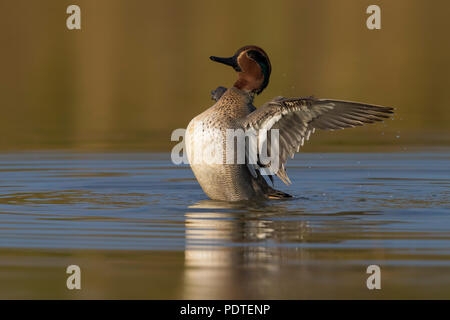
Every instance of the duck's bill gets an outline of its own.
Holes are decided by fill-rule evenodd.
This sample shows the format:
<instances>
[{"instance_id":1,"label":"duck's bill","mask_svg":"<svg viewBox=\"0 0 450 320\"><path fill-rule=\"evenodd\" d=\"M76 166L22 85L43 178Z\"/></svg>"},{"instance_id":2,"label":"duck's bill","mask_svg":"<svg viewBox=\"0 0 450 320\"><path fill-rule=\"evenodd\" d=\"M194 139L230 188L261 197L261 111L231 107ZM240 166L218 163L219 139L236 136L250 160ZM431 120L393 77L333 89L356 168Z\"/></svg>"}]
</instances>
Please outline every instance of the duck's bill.
<instances>
[{"instance_id":1,"label":"duck's bill","mask_svg":"<svg viewBox=\"0 0 450 320\"><path fill-rule=\"evenodd\" d=\"M227 65L232 67L237 71L241 71L237 62L237 57L235 56L230 57L226 58L212 56L209 58L213 61Z\"/></svg>"}]
</instances>

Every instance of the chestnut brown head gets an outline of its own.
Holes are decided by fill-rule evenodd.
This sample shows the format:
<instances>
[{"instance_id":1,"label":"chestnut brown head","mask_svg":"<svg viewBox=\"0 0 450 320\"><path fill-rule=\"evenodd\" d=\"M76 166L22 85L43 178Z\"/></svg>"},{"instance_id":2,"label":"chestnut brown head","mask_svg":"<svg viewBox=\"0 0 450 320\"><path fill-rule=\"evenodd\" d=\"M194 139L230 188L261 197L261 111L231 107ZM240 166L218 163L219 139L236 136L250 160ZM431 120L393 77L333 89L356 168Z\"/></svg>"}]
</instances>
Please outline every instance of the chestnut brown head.
<instances>
[{"instance_id":1,"label":"chestnut brown head","mask_svg":"<svg viewBox=\"0 0 450 320\"><path fill-rule=\"evenodd\" d=\"M258 94L262 92L268 86L271 70L271 65L268 57L264 50L256 46L246 46L241 48L231 57L227 58L223 58L212 56L209 58L212 60L232 67L238 74L238 79L234 85L236 88Z\"/></svg>"}]
</instances>

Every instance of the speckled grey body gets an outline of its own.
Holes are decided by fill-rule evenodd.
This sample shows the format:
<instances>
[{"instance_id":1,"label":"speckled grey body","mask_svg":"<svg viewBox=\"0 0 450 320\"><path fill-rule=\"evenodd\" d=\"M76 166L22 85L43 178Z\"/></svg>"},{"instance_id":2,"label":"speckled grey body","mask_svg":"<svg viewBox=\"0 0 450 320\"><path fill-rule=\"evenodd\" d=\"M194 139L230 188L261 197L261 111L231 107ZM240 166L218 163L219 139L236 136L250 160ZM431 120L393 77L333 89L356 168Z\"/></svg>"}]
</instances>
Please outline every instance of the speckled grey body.
<instances>
[{"instance_id":1,"label":"speckled grey body","mask_svg":"<svg viewBox=\"0 0 450 320\"><path fill-rule=\"evenodd\" d=\"M204 161L195 161L194 156L197 152L201 152L207 148L209 143L223 144L223 156L225 160L225 145L226 129L243 129L240 119L244 118L256 109L252 104L252 96L248 93L233 87L226 91L214 105L199 115L192 119L187 128L186 135L186 150L191 167L199 183L206 194L212 199L230 201L246 200L265 197L265 192L269 187L263 178L259 175L255 179L251 174L246 164L228 164L224 163L216 164L209 164ZM195 126L204 126L208 129L219 129L223 137L211 137L212 140L206 142L196 133Z\"/></svg>"}]
</instances>

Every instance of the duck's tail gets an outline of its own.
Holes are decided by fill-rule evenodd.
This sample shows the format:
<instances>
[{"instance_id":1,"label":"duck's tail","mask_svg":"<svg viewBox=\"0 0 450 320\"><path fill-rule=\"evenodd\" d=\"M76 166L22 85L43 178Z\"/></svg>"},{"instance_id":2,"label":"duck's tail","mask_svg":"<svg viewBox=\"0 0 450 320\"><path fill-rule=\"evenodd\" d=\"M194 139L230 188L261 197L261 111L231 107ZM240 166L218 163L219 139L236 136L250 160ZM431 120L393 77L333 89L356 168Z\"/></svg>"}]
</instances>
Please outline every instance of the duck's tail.
<instances>
[{"instance_id":1,"label":"duck's tail","mask_svg":"<svg viewBox=\"0 0 450 320\"><path fill-rule=\"evenodd\" d=\"M266 194L269 199L283 199L292 198L292 195L285 193L281 191L270 188L269 192Z\"/></svg>"},{"instance_id":2,"label":"duck's tail","mask_svg":"<svg viewBox=\"0 0 450 320\"><path fill-rule=\"evenodd\" d=\"M286 193L278 190L276 190L270 186L260 173L261 172L257 171L257 177L252 179L254 186L255 189L259 189L264 194L267 199L283 199L292 198L292 195ZM272 182L272 186L273 185L273 181L272 176L269 176L269 178Z\"/></svg>"}]
</instances>

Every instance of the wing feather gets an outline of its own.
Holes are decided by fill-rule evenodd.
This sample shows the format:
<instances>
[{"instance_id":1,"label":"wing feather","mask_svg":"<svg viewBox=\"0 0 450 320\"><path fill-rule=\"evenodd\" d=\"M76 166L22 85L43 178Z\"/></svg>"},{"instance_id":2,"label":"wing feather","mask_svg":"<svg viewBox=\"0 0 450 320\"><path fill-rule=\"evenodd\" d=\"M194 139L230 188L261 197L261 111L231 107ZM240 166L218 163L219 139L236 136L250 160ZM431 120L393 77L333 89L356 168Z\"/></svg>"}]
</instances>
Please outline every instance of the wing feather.
<instances>
[{"instance_id":1,"label":"wing feather","mask_svg":"<svg viewBox=\"0 0 450 320\"><path fill-rule=\"evenodd\" d=\"M289 184L291 183L286 171L285 167L288 157L292 158L309 139L311 134L317 129L326 130L335 130L359 126L369 123L373 123L379 121L389 118L393 112L393 108L348 101L326 99L304 98L289 98L277 97L254 111L245 118L241 119L245 130L254 130L258 132L263 129L268 131L272 129L279 129L279 141L278 158L278 165L276 174L284 183ZM259 141L259 145L264 144L268 147L268 155L272 156L270 153L272 140L270 133L265 137L258 137L264 141ZM262 168L261 166L253 164L249 164L252 173ZM268 167L267 164L262 167ZM262 152L258 149L258 153Z\"/></svg>"}]
</instances>

